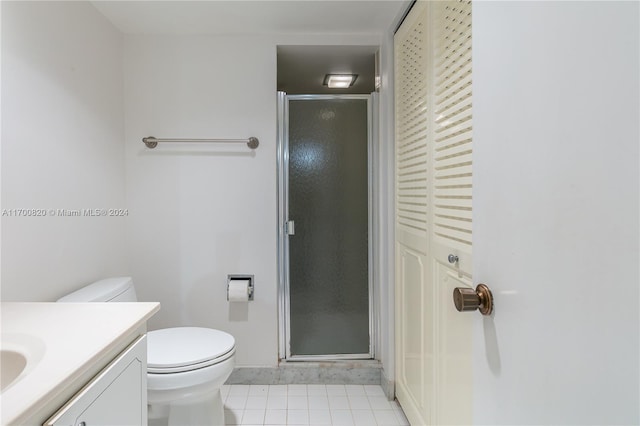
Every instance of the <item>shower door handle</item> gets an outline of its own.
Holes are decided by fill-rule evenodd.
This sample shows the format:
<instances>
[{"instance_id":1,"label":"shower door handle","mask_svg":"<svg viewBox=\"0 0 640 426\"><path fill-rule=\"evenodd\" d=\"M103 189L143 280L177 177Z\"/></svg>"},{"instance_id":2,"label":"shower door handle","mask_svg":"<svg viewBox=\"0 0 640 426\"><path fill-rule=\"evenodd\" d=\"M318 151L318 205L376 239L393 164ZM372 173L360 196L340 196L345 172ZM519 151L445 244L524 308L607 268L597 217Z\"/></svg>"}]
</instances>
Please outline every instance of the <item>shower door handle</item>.
<instances>
[{"instance_id":1,"label":"shower door handle","mask_svg":"<svg viewBox=\"0 0 640 426\"><path fill-rule=\"evenodd\" d=\"M295 224L293 220L290 220L285 222L285 231L286 235L295 235Z\"/></svg>"}]
</instances>

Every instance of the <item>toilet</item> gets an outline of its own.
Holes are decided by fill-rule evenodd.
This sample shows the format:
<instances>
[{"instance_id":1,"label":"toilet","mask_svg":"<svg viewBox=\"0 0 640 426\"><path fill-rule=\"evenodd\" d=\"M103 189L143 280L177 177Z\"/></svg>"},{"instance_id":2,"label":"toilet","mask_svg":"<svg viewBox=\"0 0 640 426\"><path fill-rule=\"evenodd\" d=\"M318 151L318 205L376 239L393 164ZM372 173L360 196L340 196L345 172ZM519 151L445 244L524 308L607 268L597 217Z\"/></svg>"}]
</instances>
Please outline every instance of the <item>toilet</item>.
<instances>
[{"instance_id":1,"label":"toilet","mask_svg":"<svg viewBox=\"0 0 640 426\"><path fill-rule=\"evenodd\" d=\"M235 355L235 339L230 334L214 329L198 327L176 327L150 331L147 334L147 366L148 412L150 420L168 418L168 425L224 425L224 409L220 393L220 389L233 370ZM58 302L136 302L137 298L132 279L128 277L115 277L95 282L59 299Z\"/></svg>"}]
</instances>

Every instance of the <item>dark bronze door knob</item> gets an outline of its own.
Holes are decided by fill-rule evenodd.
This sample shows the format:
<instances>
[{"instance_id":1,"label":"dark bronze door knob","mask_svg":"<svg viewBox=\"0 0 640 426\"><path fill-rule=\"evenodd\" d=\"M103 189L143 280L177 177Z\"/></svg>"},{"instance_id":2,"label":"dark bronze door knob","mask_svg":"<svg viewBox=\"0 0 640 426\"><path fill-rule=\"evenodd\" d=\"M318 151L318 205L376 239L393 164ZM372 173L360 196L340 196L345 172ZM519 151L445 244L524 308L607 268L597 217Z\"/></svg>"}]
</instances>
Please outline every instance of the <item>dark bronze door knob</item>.
<instances>
[{"instance_id":1,"label":"dark bronze door knob","mask_svg":"<svg viewBox=\"0 0 640 426\"><path fill-rule=\"evenodd\" d=\"M455 307L459 312L479 310L482 315L490 315L493 310L493 299L490 289L484 284L480 284L474 289L463 287L458 287L453 290L453 299Z\"/></svg>"}]
</instances>

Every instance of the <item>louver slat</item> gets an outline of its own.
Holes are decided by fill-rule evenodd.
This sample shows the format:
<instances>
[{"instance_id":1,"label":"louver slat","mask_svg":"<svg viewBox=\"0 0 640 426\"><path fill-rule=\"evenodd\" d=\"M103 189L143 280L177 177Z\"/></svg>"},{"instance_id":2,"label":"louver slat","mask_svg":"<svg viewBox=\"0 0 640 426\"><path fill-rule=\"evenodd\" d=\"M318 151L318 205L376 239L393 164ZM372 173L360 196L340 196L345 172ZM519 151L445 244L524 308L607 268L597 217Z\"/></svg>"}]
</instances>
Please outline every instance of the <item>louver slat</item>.
<instances>
[{"instance_id":1,"label":"louver slat","mask_svg":"<svg viewBox=\"0 0 640 426\"><path fill-rule=\"evenodd\" d=\"M435 63L434 88L434 108L436 116L434 134L433 177L434 181L433 194L432 220L434 237L443 243L467 252L471 252L472 236L472 79L471 56L471 4L467 1L455 2L434 2L435 13L443 19L435 19L439 23L434 29L434 53Z\"/></svg>"},{"instance_id":2,"label":"louver slat","mask_svg":"<svg viewBox=\"0 0 640 426\"><path fill-rule=\"evenodd\" d=\"M425 236L428 228L428 199L427 182L429 157L427 148L428 122L427 110L426 33L423 23L419 21L396 46L396 132L396 216L398 226L408 232Z\"/></svg>"}]
</instances>

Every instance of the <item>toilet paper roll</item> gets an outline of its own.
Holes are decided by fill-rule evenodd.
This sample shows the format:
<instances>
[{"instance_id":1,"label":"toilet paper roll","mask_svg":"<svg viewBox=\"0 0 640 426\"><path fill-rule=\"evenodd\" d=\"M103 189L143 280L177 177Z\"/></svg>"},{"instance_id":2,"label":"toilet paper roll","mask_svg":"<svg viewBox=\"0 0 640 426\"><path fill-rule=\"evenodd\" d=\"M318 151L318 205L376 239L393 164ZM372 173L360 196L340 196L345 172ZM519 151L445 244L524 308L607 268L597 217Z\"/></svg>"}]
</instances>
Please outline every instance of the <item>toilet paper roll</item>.
<instances>
[{"instance_id":1,"label":"toilet paper roll","mask_svg":"<svg viewBox=\"0 0 640 426\"><path fill-rule=\"evenodd\" d=\"M248 302L249 298L249 288L250 280L230 280L228 284L228 302Z\"/></svg>"}]
</instances>

